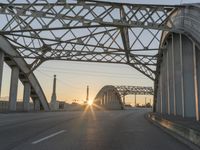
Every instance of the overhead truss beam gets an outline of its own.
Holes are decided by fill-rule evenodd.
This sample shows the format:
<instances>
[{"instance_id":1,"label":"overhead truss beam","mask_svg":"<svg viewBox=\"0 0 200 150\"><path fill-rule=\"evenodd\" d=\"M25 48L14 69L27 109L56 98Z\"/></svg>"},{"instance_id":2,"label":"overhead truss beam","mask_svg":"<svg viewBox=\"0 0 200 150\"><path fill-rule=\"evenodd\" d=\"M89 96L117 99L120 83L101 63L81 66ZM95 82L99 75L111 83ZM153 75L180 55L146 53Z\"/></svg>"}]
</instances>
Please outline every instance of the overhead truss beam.
<instances>
[{"instance_id":1,"label":"overhead truss beam","mask_svg":"<svg viewBox=\"0 0 200 150\"><path fill-rule=\"evenodd\" d=\"M0 19L3 20L0 27L0 34L5 37L29 64L32 71L38 67L42 63L47 60L57 60L78 61L116 63L127 64L134 68L153 80L155 79L158 55L158 51L161 50L159 44L162 31L172 31L174 26L171 19L170 15L174 12L182 8L182 6L149 5L113 3L90 1L66 1L60 0L50 3L46 0L9 0L5 0L0 5Z\"/></svg>"},{"instance_id":2,"label":"overhead truss beam","mask_svg":"<svg viewBox=\"0 0 200 150\"><path fill-rule=\"evenodd\" d=\"M124 96L129 95L153 95L154 93L154 91L152 87L135 86L134 86L115 86L118 91L120 94L120 95Z\"/></svg>"}]
</instances>

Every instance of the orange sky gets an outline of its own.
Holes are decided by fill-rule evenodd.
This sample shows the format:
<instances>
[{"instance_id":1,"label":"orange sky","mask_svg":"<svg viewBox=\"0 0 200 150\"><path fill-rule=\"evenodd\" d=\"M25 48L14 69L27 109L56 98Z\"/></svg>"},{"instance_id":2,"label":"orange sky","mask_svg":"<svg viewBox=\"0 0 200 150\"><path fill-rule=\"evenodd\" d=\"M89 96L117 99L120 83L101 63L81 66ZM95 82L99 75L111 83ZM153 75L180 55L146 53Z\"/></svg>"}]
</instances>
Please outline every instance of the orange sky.
<instances>
[{"instance_id":1,"label":"orange sky","mask_svg":"<svg viewBox=\"0 0 200 150\"><path fill-rule=\"evenodd\" d=\"M153 82L149 79L131 67L127 65L113 64L108 64L77 62L55 61L48 61L43 64L34 72L38 79L44 91L48 101L50 101L52 92L53 76L55 73L57 76L57 99L65 101L70 102L74 99L85 100L86 96L86 86L89 85L90 87L90 96L89 94L90 99L93 99L101 88L106 85L120 85L143 86L153 86ZM10 77L11 69L6 65L4 65L3 79L2 90L2 97L6 97L9 95ZM22 99L23 95L23 86L19 81L18 95L18 99ZM134 104L134 96L127 96L126 101ZM144 103L145 96L137 96L138 102ZM146 96L148 101L152 100L152 96Z\"/></svg>"}]
</instances>

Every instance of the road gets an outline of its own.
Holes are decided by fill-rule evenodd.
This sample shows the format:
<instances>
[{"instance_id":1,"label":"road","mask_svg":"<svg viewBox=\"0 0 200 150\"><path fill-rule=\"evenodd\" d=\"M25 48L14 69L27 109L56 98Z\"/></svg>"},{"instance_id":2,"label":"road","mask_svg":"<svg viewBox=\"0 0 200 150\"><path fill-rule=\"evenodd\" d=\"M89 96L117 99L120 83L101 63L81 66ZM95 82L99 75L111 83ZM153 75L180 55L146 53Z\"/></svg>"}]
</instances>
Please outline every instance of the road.
<instances>
[{"instance_id":1,"label":"road","mask_svg":"<svg viewBox=\"0 0 200 150\"><path fill-rule=\"evenodd\" d=\"M22 113L4 114L0 114L0 150L189 150L189 148L161 130L161 129L148 122L144 117L148 110L144 109L132 109L134 110L112 111L94 111L96 112L89 111L84 113L79 111L63 112L34 113Z\"/></svg>"}]
</instances>

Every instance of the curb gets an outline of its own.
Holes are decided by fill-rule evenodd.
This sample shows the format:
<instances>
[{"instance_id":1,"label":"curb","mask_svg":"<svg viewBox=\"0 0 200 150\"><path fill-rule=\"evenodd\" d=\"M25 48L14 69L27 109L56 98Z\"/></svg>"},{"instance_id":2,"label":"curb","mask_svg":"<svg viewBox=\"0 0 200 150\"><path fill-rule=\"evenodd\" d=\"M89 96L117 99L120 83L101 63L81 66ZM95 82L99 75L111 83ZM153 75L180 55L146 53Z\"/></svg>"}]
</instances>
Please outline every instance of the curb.
<instances>
[{"instance_id":1,"label":"curb","mask_svg":"<svg viewBox=\"0 0 200 150\"><path fill-rule=\"evenodd\" d=\"M160 117L155 116L153 113L149 113L148 115L147 113L147 119L154 124L160 127L166 131L166 132L170 134L176 138L180 141L187 145L191 148L195 150L200 149L200 132L196 130L186 127L176 123L170 121L165 119L163 119Z\"/></svg>"}]
</instances>

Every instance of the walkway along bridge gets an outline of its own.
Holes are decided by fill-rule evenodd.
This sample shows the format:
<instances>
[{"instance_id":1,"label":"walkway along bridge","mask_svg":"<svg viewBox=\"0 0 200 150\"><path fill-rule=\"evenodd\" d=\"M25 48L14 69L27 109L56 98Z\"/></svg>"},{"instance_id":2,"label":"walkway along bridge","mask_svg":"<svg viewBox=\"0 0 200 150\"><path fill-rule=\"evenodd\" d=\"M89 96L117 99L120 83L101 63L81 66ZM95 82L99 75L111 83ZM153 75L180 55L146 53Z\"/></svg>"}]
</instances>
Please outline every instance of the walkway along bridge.
<instances>
[{"instance_id":1,"label":"walkway along bridge","mask_svg":"<svg viewBox=\"0 0 200 150\"><path fill-rule=\"evenodd\" d=\"M19 78L24 85L24 110L28 110L29 98L32 97L36 109L50 110L41 86L32 72L44 62L50 60L59 60L126 64L131 66L149 78L154 81L154 111L186 117L192 117L199 121L199 115L200 99L199 95L200 91L200 61L199 57L200 29L199 4L175 5L156 5L134 4L117 3L94 1L86 1L82 0L70 2L59 0L51 3L46 0L25 0L20 0L10 1L2 0L0 4L0 44L1 53L0 56L0 86L2 80L3 64L4 60L12 69L9 102L9 111L16 111L17 86Z\"/></svg>"}]
</instances>

